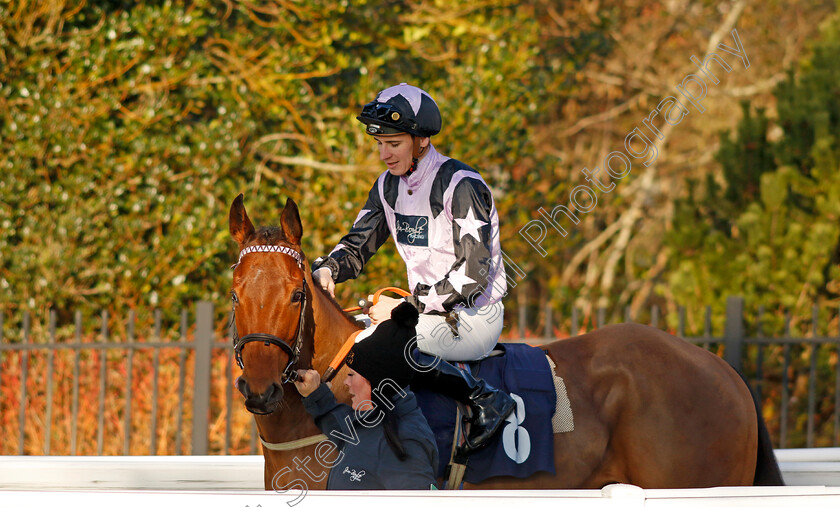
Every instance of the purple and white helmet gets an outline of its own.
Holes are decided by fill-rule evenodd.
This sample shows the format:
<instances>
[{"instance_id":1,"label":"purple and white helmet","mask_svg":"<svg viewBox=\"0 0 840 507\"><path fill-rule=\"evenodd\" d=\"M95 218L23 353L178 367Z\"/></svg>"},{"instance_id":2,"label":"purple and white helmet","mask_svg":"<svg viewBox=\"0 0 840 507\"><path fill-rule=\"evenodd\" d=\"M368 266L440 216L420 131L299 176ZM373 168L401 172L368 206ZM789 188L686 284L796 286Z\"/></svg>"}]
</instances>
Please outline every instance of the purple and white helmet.
<instances>
[{"instance_id":1,"label":"purple and white helmet","mask_svg":"<svg viewBox=\"0 0 840 507\"><path fill-rule=\"evenodd\" d=\"M432 137L441 130L441 116L438 106L429 94L417 87L402 83L381 91L373 101L365 105L357 119L366 125L366 132L370 135L390 135L406 133L421 137Z\"/></svg>"}]
</instances>

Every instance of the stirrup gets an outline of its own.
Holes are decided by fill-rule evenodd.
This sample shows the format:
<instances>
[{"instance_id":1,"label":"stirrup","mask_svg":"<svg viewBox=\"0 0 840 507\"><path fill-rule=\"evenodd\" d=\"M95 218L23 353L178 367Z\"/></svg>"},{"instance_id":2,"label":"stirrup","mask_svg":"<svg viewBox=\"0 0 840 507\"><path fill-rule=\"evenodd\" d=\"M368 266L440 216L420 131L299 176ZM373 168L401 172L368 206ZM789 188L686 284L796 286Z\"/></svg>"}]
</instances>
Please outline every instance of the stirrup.
<instances>
[{"instance_id":1,"label":"stirrup","mask_svg":"<svg viewBox=\"0 0 840 507\"><path fill-rule=\"evenodd\" d=\"M495 414L495 420L491 426L485 426L485 431L479 435L468 435L464 426L464 442L458 448L458 452L465 456L471 454L480 450L487 446L516 407L516 403L507 393L495 388L493 396L500 398L493 401L497 402L483 408L487 411L492 410ZM478 418L478 413L475 409L475 405L471 404L470 409L472 413L469 421L470 425L470 432L474 427L474 420ZM476 437L483 437L476 443ZM501 411L494 410L500 407ZM501 405L497 407L494 405Z\"/></svg>"}]
</instances>

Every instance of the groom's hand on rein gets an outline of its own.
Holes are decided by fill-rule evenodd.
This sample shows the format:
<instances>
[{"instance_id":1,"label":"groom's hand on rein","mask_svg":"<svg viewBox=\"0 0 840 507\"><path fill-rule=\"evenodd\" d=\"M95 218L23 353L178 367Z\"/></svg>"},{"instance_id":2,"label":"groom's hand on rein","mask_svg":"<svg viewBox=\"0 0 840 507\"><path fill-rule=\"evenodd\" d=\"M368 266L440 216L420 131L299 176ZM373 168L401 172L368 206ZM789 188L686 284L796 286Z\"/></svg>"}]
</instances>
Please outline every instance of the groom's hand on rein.
<instances>
[{"instance_id":1,"label":"groom's hand on rein","mask_svg":"<svg viewBox=\"0 0 840 507\"><path fill-rule=\"evenodd\" d=\"M301 370L296 371L298 372L298 380L294 382L294 384L298 391L303 397L307 397L319 387L321 378L319 373L315 370Z\"/></svg>"}]
</instances>

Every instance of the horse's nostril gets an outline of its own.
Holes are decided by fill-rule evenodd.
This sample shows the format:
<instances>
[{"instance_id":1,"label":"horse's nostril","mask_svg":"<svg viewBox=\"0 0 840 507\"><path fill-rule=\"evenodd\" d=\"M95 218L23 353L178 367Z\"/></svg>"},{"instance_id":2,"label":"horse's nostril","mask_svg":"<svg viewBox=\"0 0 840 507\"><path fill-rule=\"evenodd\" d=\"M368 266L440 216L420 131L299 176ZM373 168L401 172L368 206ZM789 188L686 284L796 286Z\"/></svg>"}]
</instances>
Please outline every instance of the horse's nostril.
<instances>
[{"instance_id":1,"label":"horse's nostril","mask_svg":"<svg viewBox=\"0 0 840 507\"><path fill-rule=\"evenodd\" d=\"M249 389L246 382L240 379L237 382L238 388L241 384L240 391L249 393L245 395L245 404L246 408L253 413L265 415L273 412L279 406L282 401L284 392L282 386L276 383L272 383L266 388L264 392L260 394L256 394Z\"/></svg>"},{"instance_id":2,"label":"horse's nostril","mask_svg":"<svg viewBox=\"0 0 840 507\"><path fill-rule=\"evenodd\" d=\"M276 383L274 384L276 392L282 397L284 393L283 386L280 384Z\"/></svg>"},{"instance_id":3,"label":"horse's nostril","mask_svg":"<svg viewBox=\"0 0 840 507\"><path fill-rule=\"evenodd\" d=\"M263 398L267 404L274 402L278 402L282 399L283 395L283 391L282 386L275 382L270 385L263 395Z\"/></svg>"},{"instance_id":4,"label":"horse's nostril","mask_svg":"<svg viewBox=\"0 0 840 507\"><path fill-rule=\"evenodd\" d=\"M237 388L243 396L247 398L250 394L250 390L248 387L247 381L241 376L237 378L235 383Z\"/></svg>"}]
</instances>

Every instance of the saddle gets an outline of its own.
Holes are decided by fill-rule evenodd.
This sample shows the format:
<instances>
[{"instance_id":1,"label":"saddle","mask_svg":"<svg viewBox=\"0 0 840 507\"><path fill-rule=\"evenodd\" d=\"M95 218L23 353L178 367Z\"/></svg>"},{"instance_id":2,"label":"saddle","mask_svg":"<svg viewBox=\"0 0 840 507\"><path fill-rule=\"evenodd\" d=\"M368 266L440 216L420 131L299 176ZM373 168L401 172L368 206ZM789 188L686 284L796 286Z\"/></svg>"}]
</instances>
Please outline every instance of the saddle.
<instances>
[{"instance_id":1,"label":"saddle","mask_svg":"<svg viewBox=\"0 0 840 507\"><path fill-rule=\"evenodd\" d=\"M447 396L423 389L415 389L419 405L435 435L440 457L438 477L447 477L447 467L453 464L465 466L463 479L471 483L478 483L497 476L527 477L541 471L555 473L552 419L557 402L553 371L543 350L524 344L497 344L490 356L482 360L462 363L473 375L506 392L517 402L518 406L486 447L466 457L454 455L461 436L461 412L456 402Z\"/></svg>"}]
</instances>

